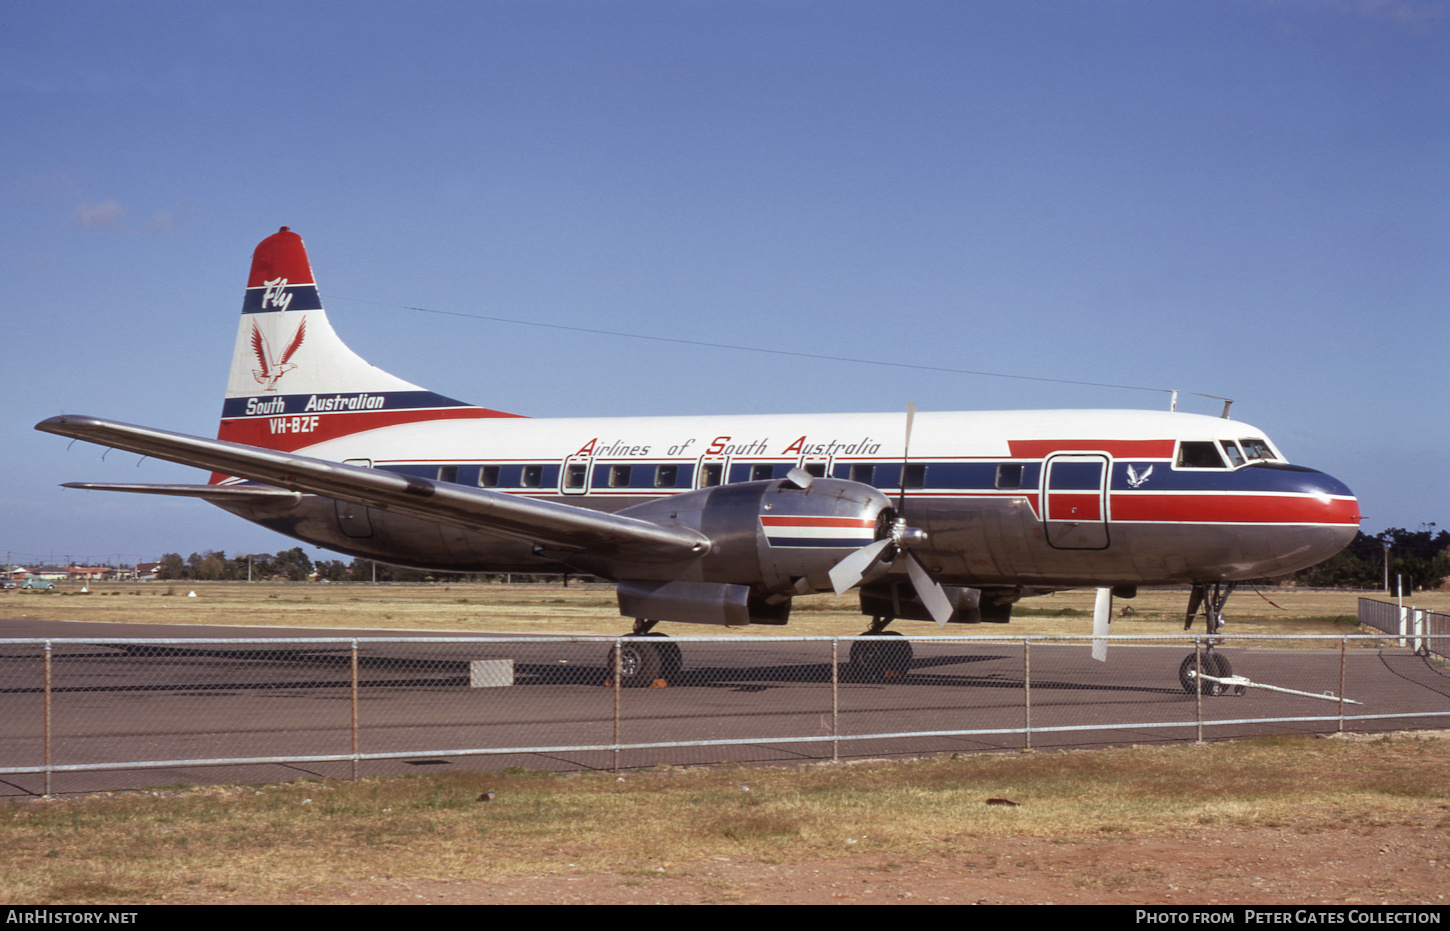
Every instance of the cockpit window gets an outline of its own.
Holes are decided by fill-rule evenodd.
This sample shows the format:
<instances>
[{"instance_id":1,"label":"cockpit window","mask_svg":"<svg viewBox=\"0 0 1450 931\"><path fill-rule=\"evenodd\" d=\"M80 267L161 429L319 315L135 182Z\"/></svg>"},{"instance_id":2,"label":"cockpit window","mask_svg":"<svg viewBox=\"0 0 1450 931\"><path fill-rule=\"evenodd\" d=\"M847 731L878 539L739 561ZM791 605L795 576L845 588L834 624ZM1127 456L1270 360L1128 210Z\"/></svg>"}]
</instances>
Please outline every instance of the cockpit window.
<instances>
[{"instance_id":1,"label":"cockpit window","mask_svg":"<svg viewBox=\"0 0 1450 931\"><path fill-rule=\"evenodd\" d=\"M1221 440L1220 444L1230 463L1230 468L1237 468L1245 463L1245 459L1236 442L1232 440Z\"/></svg>"},{"instance_id":2,"label":"cockpit window","mask_svg":"<svg viewBox=\"0 0 1450 931\"><path fill-rule=\"evenodd\" d=\"M1250 461L1261 460L1273 460L1277 458L1262 438L1248 438L1239 440L1247 457Z\"/></svg>"},{"instance_id":3,"label":"cockpit window","mask_svg":"<svg viewBox=\"0 0 1450 931\"><path fill-rule=\"evenodd\" d=\"M1219 453L1217 445L1212 442L1198 442L1184 441L1180 443L1176 465L1180 468L1194 468L1225 469L1226 465Z\"/></svg>"}]
</instances>

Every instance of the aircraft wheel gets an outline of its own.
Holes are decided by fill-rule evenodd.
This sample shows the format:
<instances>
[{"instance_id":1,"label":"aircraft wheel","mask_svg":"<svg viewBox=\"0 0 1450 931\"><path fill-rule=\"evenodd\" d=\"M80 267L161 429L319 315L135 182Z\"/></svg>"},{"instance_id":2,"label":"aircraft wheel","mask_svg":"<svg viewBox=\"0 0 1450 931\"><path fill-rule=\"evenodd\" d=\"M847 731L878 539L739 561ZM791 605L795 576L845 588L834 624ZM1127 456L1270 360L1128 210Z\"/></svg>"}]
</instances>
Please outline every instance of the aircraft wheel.
<instances>
[{"instance_id":1,"label":"aircraft wheel","mask_svg":"<svg viewBox=\"0 0 1450 931\"><path fill-rule=\"evenodd\" d=\"M1227 657L1215 652L1207 652L1202 655L1202 675L1226 678L1232 675L1232 667ZM1190 653L1180 665L1179 673L1180 683L1186 693L1193 694L1195 690L1195 654ZM1214 682L1203 679L1197 682L1201 694L1211 696L1221 695L1229 691L1229 686L1219 682Z\"/></svg>"},{"instance_id":2,"label":"aircraft wheel","mask_svg":"<svg viewBox=\"0 0 1450 931\"><path fill-rule=\"evenodd\" d=\"M683 666L682 652L679 645L669 641L668 635L657 631L651 631L643 636L655 638L664 638L663 642L657 644L661 658L661 667L664 678L673 685L680 674Z\"/></svg>"},{"instance_id":3,"label":"aircraft wheel","mask_svg":"<svg viewBox=\"0 0 1450 931\"><path fill-rule=\"evenodd\" d=\"M617 647L611 648L607 657L606 676L612 678L615 670L615 653L619 652L620 687L650 687L661 675L663 665L662 652L658 644L625 639Z\"/></svg>"},{"instance_id":4,"label":"aircraft wheel","mask_svg":"<svg viewBox=\"0 0 1450 931\"><path fill-rule=\"evenodd\" d=\"M858 640L853 642L850 648L850 662L868 678L888 680L902 678L910 671L913 655L911 644L894 631L885 631L875 636L899 638L895 641L885 640Z\"/></svg>"}]
</instances>

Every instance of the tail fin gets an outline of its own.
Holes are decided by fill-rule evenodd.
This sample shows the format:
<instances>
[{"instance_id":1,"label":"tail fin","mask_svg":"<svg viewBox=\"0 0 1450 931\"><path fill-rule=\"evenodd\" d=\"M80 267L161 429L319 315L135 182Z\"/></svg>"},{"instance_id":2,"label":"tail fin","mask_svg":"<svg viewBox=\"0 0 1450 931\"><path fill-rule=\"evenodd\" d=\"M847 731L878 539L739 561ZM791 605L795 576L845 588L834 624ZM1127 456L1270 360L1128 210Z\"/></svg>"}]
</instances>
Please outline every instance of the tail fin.
<instances>
[{"instance_id":1,"label":"tail fin","mask_svg":"<svg viewBox=\"0 0 1450 931\"><path fill-rule=\"evenodd\" d=\"M254 252L217 438L276 450L293 451L344 435L400 423L441 419L513 416L443 397L374 367L346 346L328 323L301 237L285 226L259 244Z\"/></svg>"}]
</instances>

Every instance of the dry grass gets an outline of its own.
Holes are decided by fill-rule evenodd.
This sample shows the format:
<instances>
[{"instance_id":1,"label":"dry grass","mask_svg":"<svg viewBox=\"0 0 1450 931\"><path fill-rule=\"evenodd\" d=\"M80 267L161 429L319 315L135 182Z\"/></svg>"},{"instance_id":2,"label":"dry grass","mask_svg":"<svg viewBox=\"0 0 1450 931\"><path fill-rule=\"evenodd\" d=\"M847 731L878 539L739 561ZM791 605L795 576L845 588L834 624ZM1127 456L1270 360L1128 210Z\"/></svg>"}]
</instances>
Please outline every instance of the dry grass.
<instances>
[{"instance_id":1,"label":"dry grass","mask_svg":"<svg viewBox=\"0 0 1450 931\"><path fill-rule=\"evenodd\" d=\"M1003 837L1035 836L1073 845L1106 835L1148 835L1212 825L1280 828L1307 835L1388 824L1450 824L1450 743L1440 735L1351 741L1280 738L1227 744L1044 754L973 755L956 759L786 769L732 767L611 774L479 774L186 790L0 804L0 837L8 868L0 872L0 903L222 902L264 890L275 900L329 894L346 884L419 880L494 882L513 876L610 872L644 878L719 856L785 864L856 854L959 857ZM1008 798L1018 806L986 805L988 798Z\"/></svg>"},{"instance_id":2,"label":"dry grass","mask_svg":"<svg viewBox=\"0 0 1450 931\"><path fill-rule=\"evenodd\" d=\"M51 594L11 592L0 594L0 614L16 617L97 621L398 630L443 630L470 633L541 634L619 634L627 631L630 623L619 616L612 586L575 583L566 588L556 584L517 585L457 583L394 585L294 583L139 583L94 585L85 596L73 585ZM1244 588L1229 601L1230 632L1248 634L1354 633L1359 593L1278 589L1259 594ZM1030 599L1017 604L1011 625L953 625L945 633L1013 636L1090 633L1093 592L1073 590ZM734 629L665 625L674 634L695 636L717 634L760 636L855 635L866 627L853 596L824 596L798 599L789 626ZM1166 634L1181 631L1188 594L1183 590L1144 590L1136 599L1116 601L1114 634ZM1416 593L1414 605L1450 612L1450 592ZM927 636L940 632L933 624L900 621L895 627L906 634Z\"/></svg>"}]
</instances>

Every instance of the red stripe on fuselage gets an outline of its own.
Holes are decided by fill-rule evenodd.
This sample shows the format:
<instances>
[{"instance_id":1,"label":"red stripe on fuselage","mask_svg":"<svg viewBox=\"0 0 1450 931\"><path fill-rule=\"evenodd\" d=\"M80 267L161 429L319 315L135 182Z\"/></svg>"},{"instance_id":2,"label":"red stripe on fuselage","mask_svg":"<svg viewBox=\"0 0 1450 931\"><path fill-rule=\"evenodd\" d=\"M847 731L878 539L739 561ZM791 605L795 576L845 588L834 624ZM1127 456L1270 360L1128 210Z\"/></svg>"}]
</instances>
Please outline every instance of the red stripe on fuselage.
<instances>
[{"instance_id":1,"label":"red stripe on fuselage","mask_svg":"<svg viewBox=\"0 0 1450 931\"><path fill-rule=\"evenodd\" d=\"M1360 518L1357 501L1334 498L1326 500L1306 495L1165 494L1151 495L1126 493L1112 494L1110 507L1113 521L1206 523L1261 523L1358 525Z\"/></svg>"},{"instance_id":2,"label":"red stripe on fuselage","mask_svg":"<svg viewBox=\"0 0 1450 931\"><path fill-rule=\"evenodd\" d=\"M1106 452L1117 458L1148 459L1172 459L1176 440L1051 439L1047 440L1009 440L1008 445L1011 456L1015 458L1032 459L1043 459L1052 454L1062 452Z\"/></svg>"}]
</instances>

